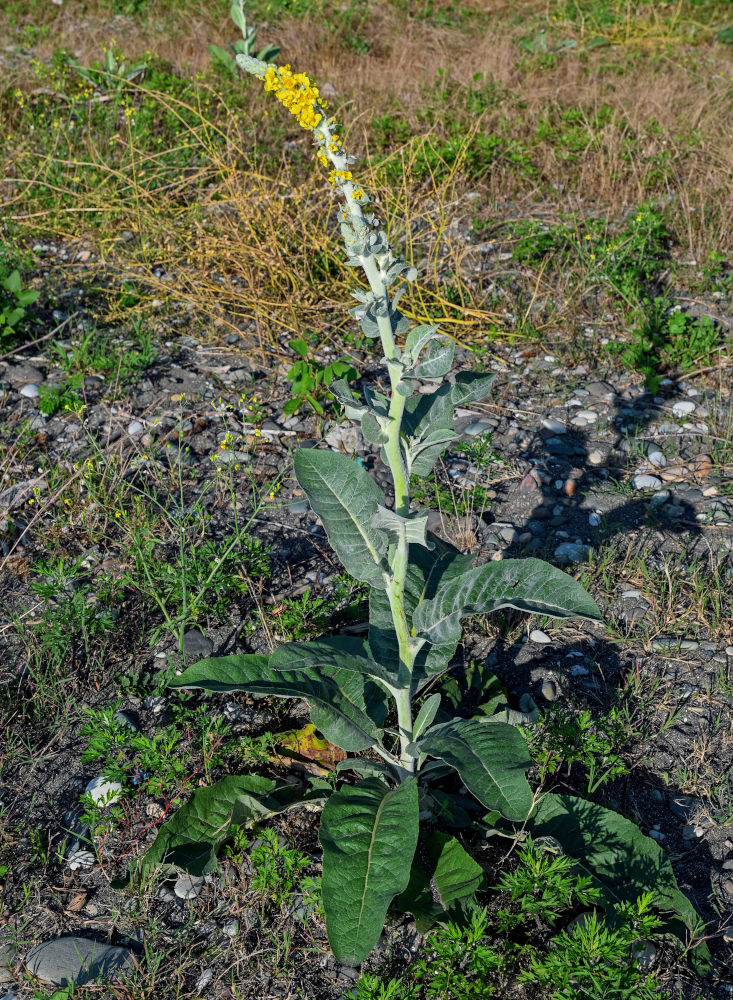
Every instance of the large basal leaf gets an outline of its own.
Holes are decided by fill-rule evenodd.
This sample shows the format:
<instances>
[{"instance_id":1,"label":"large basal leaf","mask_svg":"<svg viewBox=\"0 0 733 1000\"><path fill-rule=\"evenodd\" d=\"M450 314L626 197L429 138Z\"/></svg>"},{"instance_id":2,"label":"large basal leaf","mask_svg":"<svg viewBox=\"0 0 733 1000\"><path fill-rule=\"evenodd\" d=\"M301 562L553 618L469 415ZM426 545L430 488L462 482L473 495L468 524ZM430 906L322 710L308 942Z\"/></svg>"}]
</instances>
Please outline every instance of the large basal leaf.
<instances>
[{"instance_id":1,"label":"large basal leaf","mask_svg":"<svg viewBox=\"0 0 733 1000\"><path fill-rule=\"evenodd\" d=\"M245 826L268 817L288 807L295 799L292 785L279 785L273 780L255 775L227 776L211 786L195 789L188 800L159 831L155 840L138 864L137 873L141 878L153 867L159 864L173 864L197 876L216 869L216 854L219 848L229 837L232 824Z\"/></svg>"},{"instance_id":2,"label":"large basal leaf","mask_svg":"<svg viewBox=\"0 0 733 1000\"><path fill-rule=\"evenodd\" d=\"M456 903L470 901L483 882L484 874L482 867L471 858L456 838L433 830L428 836L421 838L412 866L408 886L398 899L398 906L401 911L413 913L418 932L425 933L436 920L449 915Z\"/></svg>"},{"instance_id":3,"label":"large basal leaf","mask_svg":"<svg viewBox=\"0 0 733 1000\"><path fill-rule=\"evenodd\" d=\"M279 671L296 671L307 669L322 671L332 674L334 670L347 670L393 682L396 676L392 674L382 665L375 662L371 657L368 644L361 638L349 636L335 636L304 643L285 643L276 648L269 658L269 667Z\"/></svg>"},{"instance_id":4,"label":"large basal leaf","mask_svg":"<svg viewBox=\"0 0 733 1000\"><path fill-rule=\"evenodd\" d=\"M439 582L447 581L468 569L472 560L431 532L426 532L427 541L434 546L431 550L414 544L409 547L409 558L404 599L408 625L414 620L414 612L421 602L436 595ZM389 602L385 591L371 589L369 600L369 645L373 659L377 661L387 670L396 671L399 658L398 640L394 630ZM429 675L443 670L455 651L458 639L442 644L425 644L417 656L414 675L416 681Z\"/></svg>"},{"instance_id":5,"label":"large basal leaf","mask_svg":"<svg viewBox=\"0 0 733 1000\"><path fill-rule=\"evenodd\" d=\"M201 660L191 666L171 682L171 687L191 687L211 691L246 691L278 697L294 697L306 699L310 705L312 721L329 741L348 751L364 750L378 741L378 728L369 716L364 698L365 687L364 680L359 674L347 672L348 684L339 683L342 678L307 669L294 671L276 670L269 666L269 657L255 654L243 654Z\"/></svg>"},{"instance_id":6,"label":"large basal leaf","mask_svg":"<svg viewBox=\"0 0 733 1000\"><path fill-rule=\"evenodd\" d=\"M434 643L457 642L461 635L461 619L469 615L487 613L506 607L561 618L578 616L600 621L601 615L595 602L579 583L566 573L539 559L528 558L519 560L508 559L479 566L443 582L434 598L423 601L416 609L411 622L419 635Z\"/></svg>"},{"instance_id":7,"label":"large basal leaf","mask_svg":"<svg viewBox=\"0 0 733 1000\"><path fill-rule=\"evenodd\" d=\"M407 885L418 836L418 792L416 779L411 778L393 789L378 778L368 778L353 786L345 786L330 797L323 809L319 837L323 850L322 894L329 943L337 960L351 966L359 965L373 948L381 932L389 904Z\"/></svg>"},{"instance_id":8,"label":"large basal leaf","mask_svg":"<svg viewBox=\"0 0 733 1000\"><path fill-rule=\"evenodd\" d=\"M458 772L467 789L488 809L496 809L508 820L521 823L527 816L532 806L532 792L525 775L532 762L527 750L526 742L514 726L498 722L458 719L433 727L416 744L421 752L444 761Z\"/></svg>"},{"instance_id":9,"label":"large basal leaf","mask_svg":"<svg viewBox=\"0 0 733 1000\"><path fill-rule=\"evenodd\" d=\"M653 839L644 835L635 823L619 814L594 803L571 796L548 794L541 799L529 820L527 827L534 837L549 836L558 840L566 854L575 859L578 869L591 876L595 885L601 890L601 903L611 915L614 905L621 901L633 901L643 892L653 892L655 906L662 912L670 912L680 918L681 923L671 920L668 930L685 940L686 934L693 936L701 933L701 921L691 902L678 888L670 861L661 846ZM703 942L694 949L694 958L699 972L706 968L709 952Z\"/></svg>"},{"instance_id":10,"label":"large basal leaf","mask_svg":"<svg viewBox=\"0 0 733 1000\"><path fill-rule=\"evenodd\" d=\"M336 452L302 448L296 453L294 461L295 472L299 483L306 493L311 506L321 519L331 544L345 568L356 579L384 588L383 573L387 567L384 557L388 546L386 535L372 527L371 521L379 505L385 505L385 495L367 472L354 460Z\"/></svg>"}]
</instances>

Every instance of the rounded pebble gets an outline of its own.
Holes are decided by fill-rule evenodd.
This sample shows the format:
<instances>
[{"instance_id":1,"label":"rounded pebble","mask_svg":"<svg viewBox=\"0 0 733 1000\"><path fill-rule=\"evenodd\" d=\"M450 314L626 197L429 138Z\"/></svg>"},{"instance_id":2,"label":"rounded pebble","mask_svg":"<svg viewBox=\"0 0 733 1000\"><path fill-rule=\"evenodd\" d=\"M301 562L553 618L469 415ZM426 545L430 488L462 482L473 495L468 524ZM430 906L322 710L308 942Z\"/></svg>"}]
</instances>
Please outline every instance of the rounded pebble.
<instances>
[{"instance_id":1,"label":"rounded pebble","mask_svg":"<svg viewBox=\"0 0 733 1000\"><path fill-rule=\"evenodd\" d=\"M20 395L30 399L34 399L40 397L40 391L38 386L34 384L28 384L23 386L20 390Z\"/></svg>"},{"instance_id":2,"label":"rounded pebble","mask_svg":"<svg viewBox=\"0 0 733 1000\"><path fill-rule=\"evenodd\" d=\"M203 878L188 874L184 874L177 879L173 890L176 896L181 899L188 899L193 898L199 895L203 882Z\"/></svg>"},{"instance_id":3,"label":"rounded pebble","mask_svg":"<svg viewBox=\"0 0 733 1000\"><path fill-rule=\"evenodd\" d=\"M42 981L53 985L64 986L73 983L79 985L105 978L113 978L115 974L134 967L134 961L128 949L76 936L67 936L46 941L30 950L25 963L30 974Z\"/></svg>"},{"instance_id":4,"label":"rounded pebble","mask_svg":"<svg viewBox=\"0 0 733 1000\"><path fill-rule=\"evenodd\" d=\"M89 851L80 849L75 851L67 858L66 865L72 872L80 869L89 869L93 867L95 863L95 856Z\"/></svg>"},{"instance_id":5,"label":"rounded pebble","mask_svg":"<svg viewBox=\"0 0 733 1000\"><path fill-rule=\"evenodd\" d=\"M574 542L563 542L555 548L554 553L555 559L562 563L567 563L584 561L589 557L592 552L592 548L585 544Z\"/></svg>"},{"instance_id":6,"label":"rounded pebble","mask_svg":"<svg viewBox=\"0 0 733 1000\"><path fill-rule=\"evenodd\" d=\"M646 474L642 474L636 475L632 478L632 484L635 489L643 490L644 489L659 489L662 485L661 480L655 476Z\"/></svg>"},{"instance_id":7,"label":"rounded pebble","mask_svg":"<svg viewBox=\"0 0 733 1000\"><path fill-rule=\"evenodd\" d=\"M549 702L553 702L557 700L559 696L559 691L555 682L551 680L547 680L543 682L541 689L541 694L544 699Z\"/></svg>"},{"instance_id":8,"label":"rounded pebble","mask_svg":"<svg viewBox=\"0 0 733 1000\"><path fill-rule=\"evenodd\" d=\"M299 500L288 505L288 511L292 514L297 515L306 513L310 508L309 500Z\"/></svg>"},{"instance_id":9,"label":"rounded pebble","mask_svg":"<svg viewBox=\"0 0 733 1000\"><path fill-rule=\"evenodd\" d=\"M464 434L471 436L476 436L493 432L494 428L492 424L482 421L478 421L468 424L464 429Z\"/></svg>"},{"instance_id":10,"label":"rounded pebble","mask_svg":"<svg viewBox=\"0 0 733 1000\"><path fill-rule=\"evenodd\" d=\"M588 458L589 463L594 466L600 466L604 464L605 460L603 453L599 450L594 450L589 453Z\"/></svg>"},{"instance_id":11,"label":"rounded pebble","mask_svg":"<svg viewBox=\"0 0 733 1000\"><path fill-rule=\"evenodd\" d=\"M602 517L600 512L594 511L589 514L588 520L589 524L593 527L598 527L601 523Z\"/></svg>"},{"instance_id":12,"label":"rounded pebble","mask_svg":"<svg viewBox=\"0 0 733 1000\"><path fill-rule=\"evenodd\" d=\"M530 641L540 644L547 644L552 642L551 638L544 632L540 630L534 630L529 634Z\"/></svg>"},{"instance_id":13,"label":"rounded pebble","mask_svg":"<svg viewBox=\"0 0 733 1000\"><path fill-rule=\"evenodd\" d=\"M144 429L144 425L139 421L133 421L128 425L127 432L130 437L138 435L142 433Z\"/></svg>"},{"instance_id":14,"label":"rounded pebble","mask_svg":"<svg viewBox=\"0 0 733 1000\"><path fill-rule=\"evenodd\" d=\"M673 404L672 408L673 416L680 417L693 413L695 411L696 407L694 403L688 400L682 400Z\"/></svg>"},{"instance_id":15,"label":"rounded pebble","mask_svg":"<svg viewBox=\"0 0 733 1000\"><path fill-rule=\"evenodd\" d=\"M545 417L541 423L543 428L548 430L555 434L565 434L567 431L566 425L554 417Z\"/></svg>"},{"instance_id":16,"label":"rounded pebble","mask_svg":"<svg viewBox=\"0 0 733 1000\"><path fill-rule=\"evenodd\" d=\"M656 450L652 450L648 452L647 457L650 464L657 468L661 468L667 465L667 461L665 455L658 449Z\"/></svg>"},{"instance_id":17,"label":"rounded pebble","mask_svg":"<svg viewBox=\"0 0 733 1000\"><path fill-rule=\"evenodd\" d=\"M85 793L91 797L94 803L103 806L108 806L118 801L123 790L123 786L120 782L110 780L102 776L98 776L90 781L85 788Z\"/></svg>"}]
</instances>

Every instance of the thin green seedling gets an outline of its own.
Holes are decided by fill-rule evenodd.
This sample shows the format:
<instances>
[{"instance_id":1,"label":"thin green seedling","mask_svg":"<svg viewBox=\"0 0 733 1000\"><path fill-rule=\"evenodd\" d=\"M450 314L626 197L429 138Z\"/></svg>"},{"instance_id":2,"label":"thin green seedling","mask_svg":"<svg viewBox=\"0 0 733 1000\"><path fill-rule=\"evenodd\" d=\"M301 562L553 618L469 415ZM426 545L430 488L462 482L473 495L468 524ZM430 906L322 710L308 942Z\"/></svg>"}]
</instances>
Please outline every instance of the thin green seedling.
<instances>
[{"instance_id":1,"label":"thin green seedling","mask_svg":"<svg viewBox=\"0 0 733 1000\"><path fill-rule=\"evenodd\" d=\"M462 636L462 619L505 609L599 623L602 617L592 597L568 574L539 559L508 559L480 565L429 531L427 512L412 507L410 476L426 476L456 438L455 410L486 398L495 377L482 371L454 371L455 342L429 323L413 327L398 305L405 288L389 291L399 280L415 281L417 269L395 254L368 195L354 178L338 127L311 80L304 74L239 55L238 64L261 81L313 137L318 157L343 204L339 218L349 266L361 268L368 287L355 288L352 314L368 339L376 340L386 379L380 386L363 381L361 397L342 379L329 386L349 420L358 421L365 441L378 446L392 481L391 499L356 459L324 448L300 449L294 456L295 474L345 570L369 587L369 636L339 635L280 645L271 654L248 653L205 659L183 671L171 686L222 692L241 690L278 697L306 699L314 726L348 755L336 767L338 785L312 778L306 788L258 775L231 775L198 790L163 828L132 874L141 874L170 857L197 874L212 870L231 823L252 824L305 802L322 804L319 838L323 853L322 893L328 942L338 961L356 966L370 954L384 926L390 903L427 925L475 904L484 873L454 833L438 829L437 816L463 784L484 832L490 827L513 839L521 833L557 838L565 852L590 870L602 891L599 900L608 911L652 888L661 907L679 915L691 934L699 921L690 903L677 889L671 865L657 844L621 815L571 795L535 793L526 777L532 761L519 728L530 714L502 708L466 719L444 706L439 684L424 701L420 697L449 667ZM418 851L421 819L425 821L422 849Z\"/></svg>"},{"instance_id":2,"label":"thin green seedling","mask_svg":"<svg viewBox=\"0 0 733 1000\"><path fill-rule=\"evenodd\" d=\"M242 38L238 39L233 43L229 43L227 48L212 44L208 46L214 65L219 66L232 76L236 76L241 72L235 58L240 54L250 56L267 62L275 59L280 51L280 45L269 43L259 50L255 51L256 38L258 29L256 25L248 25L244 8L243 0L238 0L232 7L232 17L242 34Z\"/></svg>"}]
</instances>

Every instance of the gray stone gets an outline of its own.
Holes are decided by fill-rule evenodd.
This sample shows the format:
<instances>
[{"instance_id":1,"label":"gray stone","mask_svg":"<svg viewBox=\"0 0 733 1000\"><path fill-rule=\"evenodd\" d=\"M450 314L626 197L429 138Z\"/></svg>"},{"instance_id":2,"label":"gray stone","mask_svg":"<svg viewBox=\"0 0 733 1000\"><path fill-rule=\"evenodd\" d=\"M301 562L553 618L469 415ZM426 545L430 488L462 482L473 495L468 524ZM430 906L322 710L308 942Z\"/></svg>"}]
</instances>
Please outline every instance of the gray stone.
<instances>
[{"instance_id":1,"label":"gray stone","mask_svg":"<svg viewBox=\"0 0 733 1000\"><path fill-rule=\"evenodd\" d=\"M632 955L639 968L644 971L651 969L656 964L657 958L657 951L654 945L648 941L641 940L632 945Z\"/></svg>"},{"instance_id":2,"label":"gray stone","mask_svg":"<svg viewBox=\"0 0 733 1000\"><path fill-rule=\"evenodd\" d=\"M325 435L324 439L329 446L336 451L342 451L348 454L359 452L364 450L364 440L359 425L339 424L334 427Z\"/></svg>"},{"instance_id":3,"label":"gray stone","mask_svg":"<svg viewBox=\"0 0 733 1000\"><path fill-rule=\"evenodd\" d=\"M556 683L552 680L545 680L542 685L540 693L545 700L549 702L553 702L557 700L560 692Z\"/></svg>"},{"instance_id":4,"label":"gray stone","mask_svg":"<svg viewBox=\"0 0 733 1000\"><path fill-rule=\"evenodd\" d=\"M307 499L296 501L288 505L288 511L292 514L298 515L306 513L310 509L310 505Z\"/></svg>"},{"instance_id":5,"label":"gray stone","mask_svg":"<svg viewBox=\"0 0 733 1000\"><path fill-rule=\"evenodd\" d=\"M188 899L193 898L199 895L204 881L202 877L195 876L188 874L183 874L176 881L173 890L176 896L181 899Z\"/></svg>"},{"instance_id":6,"label":"gray stone","mask_svg":"<svg viewBox=\"0 0 733 1000\"><path fill-rule=\"evenodd\" d=\"M0 984L2 984L14 981L15 977L10 970L10 968L15 958L16 950L15 946L10 942L0 943Z\"/></svg>"},{"instance_id":7,"label":"gray stone","mask_svg":"<svg viewBox=\"0 0 733 1000\"><path fill-rule=\"evenodd\" d=\"M31 383L23 386L20 390L20 395L30 399L37 399L40 395L40 391L37 385Z\"/></svg>"},{"instance_id":8,"label":"gray stone","mask_svg":"<svg viewBox=\"0 0 733 1000\"><path fill-rule=\"evenodd\" d=\"M668 464L665 455L658 449L648 451L647 458L651 465L657 468L663 468Z\"/></svg>"},{"instance_id":9,"label":"gray stone","mask_svg":"<svg viewBox=\"0 0 733 1000\"><path fill-rule=\"evenodd\" d=\"M632 484L635 489L643 490L646 489L658 489L662 486L662 482L658 477L647 474L640 474L634 476L632 479Z\"/></svg>"},{"instance_id":10,"label":"gray stone","mask_svg":"<svg viewBox=\"0 0 733 1000\"><path fill-rule=\"evenodd\" d=\"M705 831L703 828L694 824L688 824L683 827L682 834L683 840L690 841L703 837Z\"/></svg>"},{"instance_id":11,"label":"gray stone","mask_svg":"<svg viewBox=\"0 0 733 1000\"><path fill-rule=\"evenodd\" d=\"M111 780L102 776L97 776L88 783L85 789L85 794L87 794L92 798L93 802L103 807L110 805L118 801L123 790L123 786L120 782Z\"/></svg>"},{"instance_id":12,"label":"gray stone","mask_svg":"<svg viewBox=\"0 0 733 1000\"><path fill-rule=\"evenodd\" d=\"M610 383L597 381L586 384L585 388L589 395L596 399L607 402L612 402L616 397L616 393Z\"/></svg>"},{"instance_id":13,"label":"gray stone","mask_svg":"<svg viewBox=\"0 0 733 1000\"><path fill-rule=\"evenodd\" d=\"M247 464L250 459L249 452L225 448L214 453L214 459L220 464L224 465Z\"/></svg>"},{"instance_id":14,"label":"gray stone","mask_svg":"<svg viewBox=\"0 0 733 1000\"><path fill-rule=\"evenodd\" d=\"M540 644L547 644L552 642L551 638L544 632L540 630L536 629L531 632L529 637L530 641Z\"/></svg>"},{"instance_id":15,"label":"gray stone","mask_svg":"<svg viewBox=\"0 0 733 1000\"><path fill-rule=\"evenodd\" d=\"M587 560L592 552L592 548L582 543L574 542L563 542L554 549L554 556L557 561L563 564L575 562L581 562Z\"/></svg>"},{"instance_id":16,"label":"gray stone","mask_svg":"<svg viewBox=\"0 0 733 1000\"><path fill-rule=\"evenodd\" d=\"M127 431L128 435L132 437L141 434L144 430L144 425L139 421L132 421L128 426Z\"/></svg>"},{"instance_id":17,"label":"gray stone","mask_svg":"<svg viewBox=\"0 0 733 1000\"><path fill-rule=\"evenodd\" d=\"M673 404L672 411L674 416L678 418L693 413L696 408L695 404L688 400L682 400Z\"/></svg>"},{"instance_id":18,"label":"gray stone","mask_svg":"<svg viewBox=\"0 0 733 1000\"><path fill-rule=\"evenodd\" d=\"M70 853L66 861L66 865L71 871L82 870L88 870L94 867L96 859L93 853L87 850L81 849L76 849Z\"/></svg>"},{"instance_id":19,"label":"gray stone","mask_svg":"<svg viewBox=\"0 0 733 1000\"><path fill-rule=\"evenodd\" d=\"M184 656L203 658L211 656L214 648L214 644L212 640L198 629L194 628L184 631L183 638L183 648Z\"/></svg>"},{"instance_id":20,"label":"gray stone","mask_svg":"<svg viewBox=\"0 0 733 1000\"><path fill-rule=\"evenodd\" d=\"M596 511L589 512L588 520L591 527L597 527L601 524L602 516L600 512Z\"/></svg>"},{"instance_id":21,"label":"gray stone","mask_svg":"<svg viewBox=\"0 0 733 1000\"><path fill-rule=\"evenodd\" d=\"M491 434L495 428L492 424L486 421L477 421L468 424L464 429L463 433L469 436L477 436L485 434Z\"/></svg>"},{"instance_id":22,"label":"gray stone","mask_svg":"<svg viewBox=\"0 0 733 1000\"><path fill-rule=\"evenodd\" d=\"M567 429L565 424L559 420L553 417L545 417L541 423L543 428L552 432L553 434L560 435L567 433Z\"/></svg>"},{"instance_id":23,"label":"gray stone","mask_svg":"<svg viewBox=\"0 0 733 1000\"><path fill-rule=\"evenodd\" d=\"M605 460L603 453L597 449L590 452L588 456L588 460L591 465L596 466L600 466L604 464Z\"/></svg>"},{"instance_id":24,"label":"gray stone","mask_svg":"<svg viewBox=\"0 0 733 1000\"><path fill-rule=\"evenodd\" d=\"M121 725L125 728L134 733L139 731L139 726L134 718L128 713L119 709L113 716L113 720Z\"/></svg>"},{"instance_id":25,"label":"gray stone","mask_svg":"<svg viewBox=\"0 0 733 1000\"><path fill-rule=\"evenodd\" d=\"M45 983L60 986L74 984L78 985L113 978L118 974L133 968L135 964L131 952L127 949L74 936L68 936L47 941L31 949L25 963L29 973Z\"/></svg>"},{"instance_id":26,"label":"gray stone","mask_svg":"<svg viewBox=\"0 0 733 1000\"><path fill-rule=\"evenodd\" d=\"M224 935L234 940L239 934L239 925L237 920L233 919L225 922L222 926L222 931Z\"/></svg>"}]
</instances>

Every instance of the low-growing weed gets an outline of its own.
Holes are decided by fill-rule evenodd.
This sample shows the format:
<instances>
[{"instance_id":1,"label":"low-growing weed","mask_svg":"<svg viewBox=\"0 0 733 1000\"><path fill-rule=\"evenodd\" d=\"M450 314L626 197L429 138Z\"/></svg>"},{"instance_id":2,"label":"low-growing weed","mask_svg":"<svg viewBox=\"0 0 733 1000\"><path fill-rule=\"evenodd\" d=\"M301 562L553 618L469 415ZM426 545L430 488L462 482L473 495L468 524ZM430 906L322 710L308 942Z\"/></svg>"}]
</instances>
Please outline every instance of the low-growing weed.
<instances>
[{"instance_id":1,"label":"low-growing weed","mask_svg":"<svg viewBox=\"0 0 733 1000\"><path fill-rule=\"evenodd\" d=\"M588 876L577 874L574 858L553 851L553 845L542 841L535 842L529 836L518 852L518 865L513 871L503 873L495 889L509 893L513 907L499 909L496 917L498 929L508 931L530 920L554 927L563 912L578 904L590 906L599 898L599 891L592 886L592 879Z\"/></svg>"},{"instance_id":2,"label":"low-growing weed","mask_svg":"<svg viewBox=\"0 0 733 1000\"><path fill-rule=\"evenodd\" d=\"M261 843L251 849L249 857L254 869L250 885L252 890L260 895L263 904L267 902L271 903L277 908L290 902L293 892L300 882L302 874L311 863L307 857L294 848L281 846L276 831L266 827L260 834Z\"/></svg>"},{"instance_id":3,"label":"low-growing weed","mask_svg":"<svg viewBox=\"0 0 733 1000\"><path fill-rule=\"evenodd\" d=\"M588 710L577 711L553 706L544 713L538 726L529 731L530 750L539 768L541 780L556 773L564 763L569 771L574 763L578 763L584 768L587 793L591 794L606 782L628 773L628 767L616 751L628 740L628 730L617 707L613 707L607 715L594 719Z\"/></svg>"},{"instance_id":4,"label":"low-growing weed","mask_svg":"<svg viewBox=\"0 0 733 1000\"><path fill-rule=\"evenodd\" d=\"M132 336L127 340L116 340L109 331L91 330L69 345L56 341L51 349L61 367L73 377L100 374L124 383L137 376L155 361L159 350L153 344L150 329L144 329L142 317L132 317Z\"/></svg>"},{"instance_id":5,"label":"low-growing weed","mask_svg":"<svg viewBox=\"0 0 733 1000\"><path fill-rule=\"evenodd\" d=\"M506 957L488 941L490 920L487 910L483 909L473 913L466 926L450 922L430 932L425 943L425 953L410 970L410 975L422 989L420 996L428 1000L485 1000L497 996L496 975L506 967Z\"/></svg>"},{"instance_id":6,"label":"low-growing weed","mask_svg":"<svg viewBox=\"0 0 733 1000\"><path fill-rule=\"evenodd\" d=\"M5 257L0 255L0 352L7 350L16 340L22 331L28 307L36 301L40 293L38 290L24 289L18 269L8 270Z\"/></svg>"},{"instance_id":7,"label":"low-growing weed","mask_svg":"<svg viewBox=\"0 0 733 1000\"><path fill-rule=\"evenodd\" d=\"M290 347L300 358L289 369L285 377L291 386L291 399L287 400L282 411L287 415L291 415L299 411L306 403L319 416L323 416L325 407L333 398L326 391L334 379L345 379L350 382L359 377L359 374L350 363L348 358L343 357L324 365L316 360L307 341L301 337L290 341Z\"/></svg>"},{"instance_id":8,"label":"low-growing weed","mask_svg":"<svg viewBox=\"0 0 733 1000\"><path fill-rule=\"evenodd\" d=\"M83 384L84 375L80 373L71 376L66 382L49 383L43 384L39 387L39 399L38 406L41 412L51 416L59 412L80 412L84 406L83 400L78 396L78 391Z\"/></svg>"},{"instance_id":9,"label":"low-growing weed","mask_svg":"<svg viewBox=\"0 0 733 1000\"><path fill-rule=\"evenodd\" d=\"M549 1000L654 1000L659 996L660 986L657 973L642 970L635 956L636 949L659 928L661 921L652 911L652 894L646 892L634 902L618 904L616 922L612 928L594 910L570 930L564 930L553 939L553 947L541 956L532 955L530 967L519 974L522 981L538 986Z\"/></svg>"}]
</instances>

